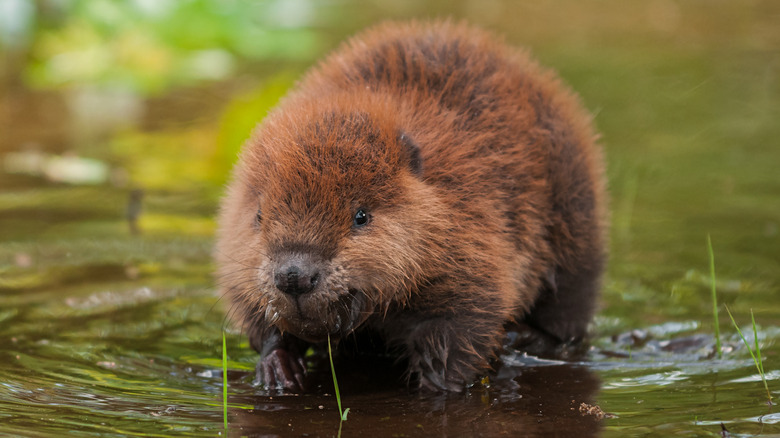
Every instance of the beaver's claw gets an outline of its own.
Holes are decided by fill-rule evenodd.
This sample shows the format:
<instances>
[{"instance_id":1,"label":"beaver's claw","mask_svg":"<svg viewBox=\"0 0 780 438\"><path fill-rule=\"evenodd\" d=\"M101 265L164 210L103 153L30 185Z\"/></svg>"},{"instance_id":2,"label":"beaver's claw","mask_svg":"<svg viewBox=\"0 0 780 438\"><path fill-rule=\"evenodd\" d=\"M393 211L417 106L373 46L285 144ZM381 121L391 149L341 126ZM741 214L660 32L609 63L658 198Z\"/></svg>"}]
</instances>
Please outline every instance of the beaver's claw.
<instances>
[{"instance_id":1,"label":"beaver's claw","mask_svg":"<svg viewBox=\"0 0 780 438\"><path fill-rule=\"evenodd\" d=\"M257 364L256 373L257 379L268 389L281 389L296 392L302 392L304 389L304 379L306 367L302 357L285 349L280 348L276 348L267 353Z\"/></svg>"}]
</instances>

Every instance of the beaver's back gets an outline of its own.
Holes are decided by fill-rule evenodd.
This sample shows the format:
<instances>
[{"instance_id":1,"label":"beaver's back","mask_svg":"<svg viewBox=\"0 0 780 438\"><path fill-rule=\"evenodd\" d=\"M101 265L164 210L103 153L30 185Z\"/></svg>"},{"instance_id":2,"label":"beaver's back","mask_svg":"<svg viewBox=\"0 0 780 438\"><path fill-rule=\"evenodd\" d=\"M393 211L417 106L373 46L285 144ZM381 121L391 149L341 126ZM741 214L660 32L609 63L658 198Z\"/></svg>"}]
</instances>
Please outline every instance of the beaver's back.
<instances>
[{"instance_id":1,"label":"beaver's back","mask_svg":"<svg viewBox=\"0 0 780 438\"><path fill-rule=\"evenodd\" d=\"M581 106L576 96L550 71L543 69L524 52L507 46L487 33L463 24L440 22L432 25L388 23L356 36L304 78L298 95L318 98L332 92L369 91L390 96L396 102L406 133L419 145L423 160L425 181L440 188L455 209L476 224L501 223L518 250L535 261L522 269L524 278L518 281L524 286L534 286L534 278L549 278L565 274L545 272L551 269L601 271L603 262L604 229L606 220L605 191L601 152L597 146L589 115ZM584 300L580 325L591 317L594 299Z\"/></svg>"}]
</instances>

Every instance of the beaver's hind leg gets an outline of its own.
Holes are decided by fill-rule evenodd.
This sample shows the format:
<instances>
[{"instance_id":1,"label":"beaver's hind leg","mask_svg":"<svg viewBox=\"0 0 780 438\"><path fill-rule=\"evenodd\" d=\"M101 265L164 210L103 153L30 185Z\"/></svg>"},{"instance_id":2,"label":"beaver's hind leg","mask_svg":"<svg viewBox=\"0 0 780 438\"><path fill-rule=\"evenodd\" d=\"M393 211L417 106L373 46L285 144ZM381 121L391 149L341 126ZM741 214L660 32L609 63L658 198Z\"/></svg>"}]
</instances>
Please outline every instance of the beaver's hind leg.
<instances>
[{"instance_id":1,"label":"beaver's hind leg","mask_svg":"<svg viewBox=\"0 0 780 438\"><path fill-rule=\"evenodd\" d=\"M568 344L575 344L581 341L587 334L587 327L596 308L597 298L600 285L600 279L603 262L594 260L589 263L584 263L574 272L558 268L546 280L546 284L534 305L524 319L525 323L537 329L554 338L557 343Z\"/></svg>"}]
</instances>

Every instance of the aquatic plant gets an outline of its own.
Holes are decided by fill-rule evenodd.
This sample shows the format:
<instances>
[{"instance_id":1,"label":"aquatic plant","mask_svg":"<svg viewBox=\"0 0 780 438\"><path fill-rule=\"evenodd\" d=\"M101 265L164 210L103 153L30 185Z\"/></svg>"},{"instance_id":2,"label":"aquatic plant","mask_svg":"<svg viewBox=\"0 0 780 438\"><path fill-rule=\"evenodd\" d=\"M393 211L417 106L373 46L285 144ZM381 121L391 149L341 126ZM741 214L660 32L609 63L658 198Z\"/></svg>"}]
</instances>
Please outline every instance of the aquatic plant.
<instances>
[{"instance_id":1,"label":"aquatic plant","mask_svg":"<svg viewBox=\"0 0 780 438\"><path fill-rule=\"evenodd\" d=\"M225 333L223 330L222 335L222 347L223 377L223 412L224 426L226 430L228 428L227 405L227 363L226 344Z\"/></svg>"},{"instance_id":2,"label":"aquatic plant","mask_svg":"<svg viewBox=\"0 0 780 438\"><path fill-rule=\"evenodd\" d=\"M752 309L750 310L754 340L755 354L749 343L743 334L727 306L725 307L729 316L741 339L747 348L762 379L767 395L769 404L772 405L772 396L768 386L762 362L759 344L754 315Z\"/></svg>"},{"instance_id":3,"label":"aquatic plant","mask_svg":"<svg viewBox=\"0 0 780 438\"><path fill-rule=\"evenodd\" d=\"M336 398L338 406L340 417L342 422L347 420L347 415L349 411L349 407L342 411L342 406L340 398L340 394L335 371L332 355L331 343L329 334L327 339L328 347L328 352L334 386Z\"/></svg>"},{"instance_id":4,"label":"aquatic plant","mask_svg":"<svg viewBox=\"0 0 780 438\"><path fill-rule=\"evenodd\" d=\"M708 233L707 240L710 266L711 286L711 292L713 308L714 327L716 348L717 354L719 359L722 359L722 351L720 337L719 324L718 309L716 289L715 267L714 262L714 254L710 235Z\"/></svg>"}]
</instances>

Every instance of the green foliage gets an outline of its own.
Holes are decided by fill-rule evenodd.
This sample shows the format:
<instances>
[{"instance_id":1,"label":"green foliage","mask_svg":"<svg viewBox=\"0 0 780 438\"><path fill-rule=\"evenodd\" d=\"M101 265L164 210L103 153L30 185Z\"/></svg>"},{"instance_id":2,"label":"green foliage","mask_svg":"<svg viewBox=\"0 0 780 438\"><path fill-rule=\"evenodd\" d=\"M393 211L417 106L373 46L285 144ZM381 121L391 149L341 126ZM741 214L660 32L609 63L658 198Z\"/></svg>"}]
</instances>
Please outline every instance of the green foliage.
<instances>
[{"instance_id":1,"label":"green foliage","mask_svg":"<svg viewBox=\"0 0 780 438\"><path fill-rule=\"evenodd\" d=\"M145 94L157 94L172 86L189 84L197 81L225 79L234 72L239 61L254 60L311 60L322 51L322 39L306 26L314 11L279 7L278 2L264 1L259 2L210 0L176 1L139 1L77 0L69 2L60 2L58 13L42 11L39 19L41 26L33 45L32 55L35 60L26 72L30 84L44 88L83 83L128 89Z\"/></svg>"},{"instance_id":2,"label":"green foliage","mask_svg":"<svg viewBox=\"0 0 780 438\"><path fill-rule=\"evenodd\" d=\"M216 173L226 178L230 169L237 159L238 153L242 145L249 137L251 133L284 95L294 82L296 75L284 73L272 77L254 90L238 97L228 104L222 115L217 136L215 155L213 161Z\"/></svg>"}]
</instances>

